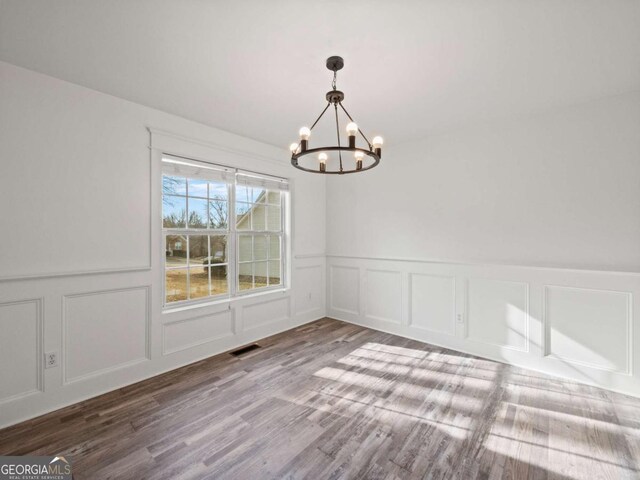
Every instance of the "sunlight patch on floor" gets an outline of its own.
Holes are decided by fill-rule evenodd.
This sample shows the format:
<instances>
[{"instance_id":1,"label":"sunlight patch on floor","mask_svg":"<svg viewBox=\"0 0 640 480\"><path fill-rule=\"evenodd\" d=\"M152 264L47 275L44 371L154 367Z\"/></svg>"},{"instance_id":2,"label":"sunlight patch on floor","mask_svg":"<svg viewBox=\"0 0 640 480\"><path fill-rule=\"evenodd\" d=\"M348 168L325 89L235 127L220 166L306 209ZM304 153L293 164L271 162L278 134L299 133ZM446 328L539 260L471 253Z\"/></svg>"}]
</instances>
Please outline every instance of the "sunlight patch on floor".
<instances>
[{"instance_id":1,"label":"sunlight patch on floor","mask_svg":"<svg viewBox=\"0 0 640 480\"><path fill-rule=\"evenodd\" d=\"M388 345L377 343L370 342L365 344L361 348L363 349L391 354L395 356L403 356L416 359L425 359L431 352L414 349L403 347Z\"/></svg>"},{"instance_id":2,"label":"sunlight patch on floor","mask_svg":"<svg viewBox=\"0 0 640 480\"><path fill-rule=\"evenodd\" d=\"M510 404L518 408L543 417L547 417L550 421L568 424L574 424L581 428L586 428L603 431L615 435L624 434L640 438L640 428L636 428L584 416L590 412L586 412L582 415L578 415L573 413L563 412L551 409L512 402L504 402Z\"/></svg>"},{"instance_id":3,"label":"sunlight patch on floor","mask_svg":"<svg viewBox=\"0 0 640 480\"><path fill-rule=\"evenodd\" d=\"M396 429L401 421L407 421L412 424L419 423L431 425L441 430L455 439L462 441L469 435L469 425L459 425L440 419L430 418L430 416L418 415L400 408L393 402L382 405L375 403L371 404L357 399L347 397L343 395L321 392L312 392L310 398L303 401L298 397L284 397L283 399L299 405L312 408L318 412L329 414L337 414L345 418L345 422L352 420L358 415L383 423ZM463 421L468 424L472 421L470 417L457 416L456 419ZM318 394L323 397L324 402L320 403L311 399ZM438 412L429 412L433 414Z\"/></svg>"}]
</instances>

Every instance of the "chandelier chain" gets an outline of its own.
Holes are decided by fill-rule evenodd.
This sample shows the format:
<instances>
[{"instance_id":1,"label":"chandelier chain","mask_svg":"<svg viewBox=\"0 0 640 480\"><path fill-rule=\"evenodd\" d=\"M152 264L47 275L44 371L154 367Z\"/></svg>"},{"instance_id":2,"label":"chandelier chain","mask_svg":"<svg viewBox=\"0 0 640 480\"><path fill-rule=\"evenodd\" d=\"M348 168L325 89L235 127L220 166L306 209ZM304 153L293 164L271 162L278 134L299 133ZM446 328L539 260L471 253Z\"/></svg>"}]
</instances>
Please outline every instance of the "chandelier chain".
<instances>
[{"instance_id":1,"label":"chandelier chain","mask_svg":"<svg viewBox=\"0 0 640 480\"><path fill-rule=\"evenodd\" d=\"M337 71L334 70L333 78L332 83L332 87L334 91L337 89L336 83L337 79Z\"/></svg>"}]
</instances>

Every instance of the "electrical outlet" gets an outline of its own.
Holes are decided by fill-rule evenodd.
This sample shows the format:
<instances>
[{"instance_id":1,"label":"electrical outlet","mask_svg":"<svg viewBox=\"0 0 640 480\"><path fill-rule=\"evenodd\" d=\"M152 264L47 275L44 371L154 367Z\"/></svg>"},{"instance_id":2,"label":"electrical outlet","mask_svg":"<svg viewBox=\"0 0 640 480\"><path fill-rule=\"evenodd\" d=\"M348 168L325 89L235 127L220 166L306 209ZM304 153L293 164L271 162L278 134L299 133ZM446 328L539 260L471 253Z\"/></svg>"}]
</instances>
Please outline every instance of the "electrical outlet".
<instances>
[{"instance_id":1,"label":"electrical outlet","mask_svg":"<svg viewBox=\"0 0 640 480\"><path fill-rule=\"evenodd\" d=\"M464 322L464 318L463 314L457 314L457 321L459 324L463 324Z\"/></svg>"},{"instance_id":2,"label":"electrical outlet","mask_svg":"<svg viewBox=\"0 0 640 480\"><path fill-rule=\"evenodd\" d=\"M45 353L45 368L50 368L57 367L58 365L58 356L57 352L47 352L49 353Z\"/></svg>"}]
</instances>

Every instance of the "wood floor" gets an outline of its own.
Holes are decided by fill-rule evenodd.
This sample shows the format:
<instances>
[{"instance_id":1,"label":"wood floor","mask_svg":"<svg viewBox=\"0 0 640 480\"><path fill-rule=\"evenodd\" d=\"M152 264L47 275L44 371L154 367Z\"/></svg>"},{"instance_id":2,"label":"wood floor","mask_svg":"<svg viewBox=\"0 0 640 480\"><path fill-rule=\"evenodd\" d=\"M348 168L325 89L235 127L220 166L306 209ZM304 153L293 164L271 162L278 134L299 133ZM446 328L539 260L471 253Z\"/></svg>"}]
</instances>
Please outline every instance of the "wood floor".
<instances>
[{"instance_id":1,"label":"wood floor","mask_svg":"<svg viewBox=\"0 0 640 480\"><path fill-rule=\"evenodd\" d=\"M640 479L640 400L336 321L327 318L258 342L264 347L238 359L226 353L0 431L0 455L55 454L72 457L76 479L264 479L297 478L320 479L358 478L369 479L477 479Z\"/></svg>"}]
</instances>

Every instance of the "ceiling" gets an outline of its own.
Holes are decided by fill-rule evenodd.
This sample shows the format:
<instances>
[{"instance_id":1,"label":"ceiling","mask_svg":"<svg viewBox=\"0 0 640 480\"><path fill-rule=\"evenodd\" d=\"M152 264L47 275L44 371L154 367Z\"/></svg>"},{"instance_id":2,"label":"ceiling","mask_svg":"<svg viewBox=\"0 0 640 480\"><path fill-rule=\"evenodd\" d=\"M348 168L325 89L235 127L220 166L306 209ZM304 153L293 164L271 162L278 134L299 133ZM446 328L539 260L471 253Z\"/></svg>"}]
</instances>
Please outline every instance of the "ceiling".
<instances>
[{"instance_id":1,"label":"ceiling","mask_svg":"<svg viewBox=\"0 0 640 480\"><path fill-rule=\"evenodd\" d=\"M338 76L338 88L346 93L345 105L369 137L382 133L388 145L418 139L435 131L498 118L505 118L605 96L640 89L640 2L633 0L561 0L321 1L221 1L187 0L142 1L0 0L0 59L24 67L231 132L284 147L297 138L298 127L312 122L324 106L324 94L330 88L331 74L324 66L325 58L339 53L347 63Z\"/></svg>"}]
</instances>

